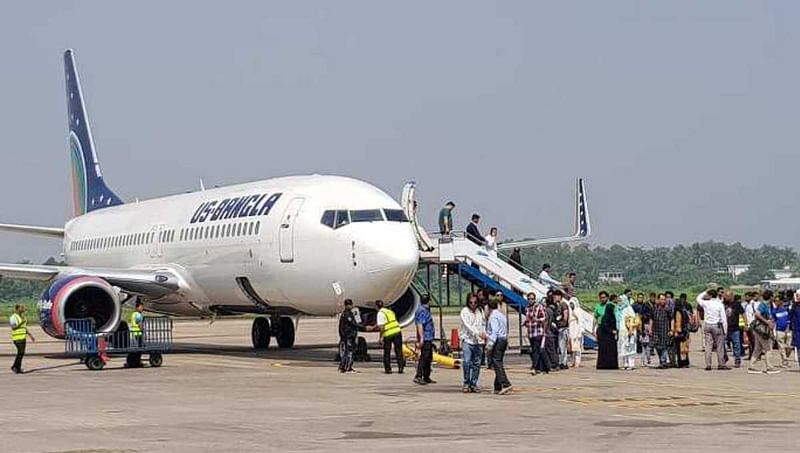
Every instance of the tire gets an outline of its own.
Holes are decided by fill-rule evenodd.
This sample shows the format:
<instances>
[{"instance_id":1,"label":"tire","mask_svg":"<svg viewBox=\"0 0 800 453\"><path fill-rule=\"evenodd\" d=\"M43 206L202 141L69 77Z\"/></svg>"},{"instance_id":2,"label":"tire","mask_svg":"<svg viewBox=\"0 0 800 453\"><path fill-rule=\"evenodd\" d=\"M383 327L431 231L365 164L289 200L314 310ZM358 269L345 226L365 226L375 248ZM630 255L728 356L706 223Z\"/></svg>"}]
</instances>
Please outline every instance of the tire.
<instances>
[{"instance_id":1,"label":"tire","mask_svg":"<svg viewBox=\"0 0 800 453\"><path fill-rule=\"evenodd\" d=\"M161 353L159 352L154 352L149 354L149 358L148 360L151 367L156 367L154 368L160 367L163 363L163 357Z\"/></svg>"},{"instance_id":2,"label":"tire","mask_svg":"<svg viewBox=\"0 0 800 453\"><path fill-rule=\"evenodd\" d=\"M251 338L254 350L266 350L269 346L271 338L271 328L269 319L265 317L257 317L253 322L251 332Z\"/></svg>"},{"instance_id":3,"label":"tire","mask_svg":"<svg viewBox=\"0 0 800 453\"><path fill-rule=\"evenodd\" d=\"M288 317L281 317L279 323L280 327L276 333L276 337L279 348L285 349L293 347L295 340L295 329L293 320Z\"/></svg>"},{"instance_id":4,"label":"tire","mask_svg":"<svg viewBox=\"0 0 800 453\"><path fill-rule=\"evenodd\" d=\"M96 371L102 370L105 364L103 360L98 355L93 355L86 358L85 364L89 370Z\"/></svg>"}]
</instances>

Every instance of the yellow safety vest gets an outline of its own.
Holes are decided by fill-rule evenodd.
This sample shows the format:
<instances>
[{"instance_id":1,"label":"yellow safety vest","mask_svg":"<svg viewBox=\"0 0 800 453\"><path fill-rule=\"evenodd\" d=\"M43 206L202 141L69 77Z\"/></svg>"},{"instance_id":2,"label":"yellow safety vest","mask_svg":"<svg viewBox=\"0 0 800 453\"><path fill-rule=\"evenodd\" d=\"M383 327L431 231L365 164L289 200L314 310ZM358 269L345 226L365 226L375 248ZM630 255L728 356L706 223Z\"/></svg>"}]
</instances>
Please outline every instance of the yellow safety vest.
<instances>
[{"instance_id":1,"label":"yellow safety vest","mask_svg":"<svg viewBox=\"0 0 800 453\"><path fill-rule=\"evenodd\" d=\"M130 320L129 331L132 333L134 337L138 337L142 335L142 330L139 324L136 319L139 312L135 311L131 315Z\"/></svg>"},{"instance_id":2,"label":"yellow safety vest","mask_svg":"<svg viewBox=\"0 0 800 453\"><path fill-rule=\"evenodd\" d=\"M11 315L11 319L16 321L16 328L11 329L11 335L12 341L21 341L26 340L27 334L27 321L26 317L15 313Z\"/></svg>"},{"instance_id":3,"label":"yellow safety vest","mask_svg":"<svg viewBox=\"0 0 800 453\"><path fill-rule=\"evenodd\" d=\"M382 308L379 312L383 313L386 318L386 322L383 327L383 338L391 338L401 333L401 328L399 324L393 311L387 308Z\"/></svg>"}]
</instances>

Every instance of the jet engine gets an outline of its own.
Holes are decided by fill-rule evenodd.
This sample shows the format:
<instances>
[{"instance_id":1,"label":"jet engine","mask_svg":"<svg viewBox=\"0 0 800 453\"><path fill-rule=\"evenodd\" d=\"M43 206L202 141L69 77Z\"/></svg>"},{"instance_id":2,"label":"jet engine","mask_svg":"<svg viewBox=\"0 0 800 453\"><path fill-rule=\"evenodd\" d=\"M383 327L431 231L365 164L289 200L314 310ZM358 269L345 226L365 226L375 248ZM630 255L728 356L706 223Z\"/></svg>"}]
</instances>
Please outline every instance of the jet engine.
<instances>
[{"instance_id":1,"label":"jet engine","mask_svg":"<svg viewBox=\"0 0 800 453\"><path fill-rule=\"evenodd\" d=\"M90 318L94 320L95 329L99 333L109 333L115 331L120 321L121 315L121 302L117 291L107 282L100 278L91 276L71 275L56 280L44 292L39 303L38 311L42 329L52 337L60 339L65 338L65 324L68 319Z\"/></svg>"},{"instance_id":2,"label":"jet engine","mask_svg":"<svg viewBox=\"0 0 800 453\"><path fill-rule=\"evenodd\" d=\"M401 326L405 327L413 324L416 311L421 303L421 296L412 286L407 289L399 299L387 305L394 313ZM359 311L363 322L368 325L374 325L376 322L377 314L376 310L369 308L360 308Z\"/></svg>"}]
</instances>

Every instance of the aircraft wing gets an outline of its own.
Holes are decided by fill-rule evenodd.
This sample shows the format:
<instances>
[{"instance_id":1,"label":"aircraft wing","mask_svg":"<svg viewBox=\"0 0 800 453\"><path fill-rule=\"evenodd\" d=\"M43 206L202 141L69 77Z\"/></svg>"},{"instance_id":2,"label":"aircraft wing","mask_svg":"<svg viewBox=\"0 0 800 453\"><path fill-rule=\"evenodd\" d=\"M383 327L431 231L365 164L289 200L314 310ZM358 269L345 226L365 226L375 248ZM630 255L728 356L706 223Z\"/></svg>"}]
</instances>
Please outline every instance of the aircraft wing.
<instances>
[{"instance_id":1,"label":"aircraft wing","mask_svg":"<svg viewBox=\"0 0 800 453\"><path fill-rule=\"evenodd\" d=\"M503 250L511 249L517 247L522 248L548 244L554 244L581 241L588 239L591 234L591 227L588 209L588 201L586 197L586 192L583 179L577 179L576 197L575 228L572 236L549 238L527 240L503 243L498 246L498 249Z\"/></svg>"},{"instance_id":2,"label":"aircraft wing","mask_svg":"<svg viewBox=\"0 0 800 453\"><path fill-rule=\"evenodd\" d=\"M18 233L43 236L60 239L64 236L64 228L47 227L23 225L11 224L0 224L0 231L4 231Z\"/></svg>"},{"instance_id":3,"label":"aircraft wing","mask_svg":"<svg viewBox=\"0 0 800 453\"><path fill-rule=\"evenodd\" d=\"M149 299L157 299L177 291L181 285L181 279L178 274L169 269L119 269L97 268L83 268L68 266L33 265L21 264L12 264L0 263L0 277L30 280L49 281L65 275L71 275L75 274L98 277L128 293L145 297Z\"/></svg>"}]
</instances>

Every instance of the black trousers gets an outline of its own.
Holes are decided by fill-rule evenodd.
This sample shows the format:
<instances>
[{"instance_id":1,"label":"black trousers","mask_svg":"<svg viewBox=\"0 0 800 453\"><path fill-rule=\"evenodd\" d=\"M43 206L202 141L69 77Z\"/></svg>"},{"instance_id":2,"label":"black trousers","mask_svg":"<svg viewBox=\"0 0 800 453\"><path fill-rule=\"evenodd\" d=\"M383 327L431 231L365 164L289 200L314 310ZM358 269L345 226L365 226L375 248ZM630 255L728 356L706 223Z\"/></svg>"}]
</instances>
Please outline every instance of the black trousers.
<instances>
[{"instance_id":1,"label":"black trousers","mask_svg":"<svg viewBox=\"0 0 800 453\"><path fill-rule=\"evenodd\" d=\"M354 354L356 338L347 338L341 340L339 346L340 360L339 371L344 372L353 370Z\"/></svg>"},{"instance_id":2,"label":"black trousers","mask_svg":"<svg viewBox=\"0 0 800 453\"><path fill-rule=\"evenodd\" d=\"M16 348L17 352L15 360L12 369L20 371L22 370L22 361L24 357L26 349L26 340L19 340L13 342Z\"/></svg>"},{"instance_id":3,"label":"black trousers","mask_svg":"<svg viewBox=\"0 0 800 453\"><path fill-rule=\"evenodd\" d=\"M417 361L416 378L426 381L430 380L433 356L433 341L425 341L422 343L419 360Z\"/></svg>"},{"instance_id":4,"label":"black trousers","mask_svg":"<svg viewBox=\"0 0 800 453\"><path fill-rule=\"evenodd\" d=\"M126 362L129 367L141 367L142 365L141 358L143 353L139 352L133 352L128 354L127 353ZM143 335L133 335L133 341L135 342L135 346L141 348L144 346L144 340Z\"/></svg>"},{"instance_id":5,"label":"black trousers","mask_svg":"<svg viewBox=\"0 0 800 453\"><path fill-rule=\"evenodd\" d=\"M558 348L557 342L558 338L557 336L547 335L545 337L545 353L547 357L548 362L550 366L554 366L559 363Z\"/></svg>"},{"instance_id":6,"label":"black trousers","mask_svg":"<svg viewBox=\"0 0 800 453\"><path fill-rule=\"evenodd\" d=\"M384 367L386 371L391 371L391 350L393 345L398 367L398 371L401 372L405 366L405 361L402 349L403 344L402 333L401 333L389 338L383 338L383 348L384 352L383 357Z\"/></svg>"},{"instance_id":7,"label":"black trousers","mask_svg":"<svg viewBox=\"0 0 800 453\"><path fill-rule=\"evenodd\" d=\"M498 338L492 348L490 354L490 360L491 366L495 373L494 388L495 391L499 391L512 385L508 379L504 366L504 356L508 346L507 338Z\"/></svg>"},{"instance_id":8,"label":"black trousers","mask_svg":"<svg viewBox=\"0 0 800 453\"><path fill-rule=\"evenodd\" d=\"M529 337L530 347L531 369L544 372L550 372L550 362L545 350L542 346L543 341L543 336L536 337Z\"/></svg>"}]
</instances>

